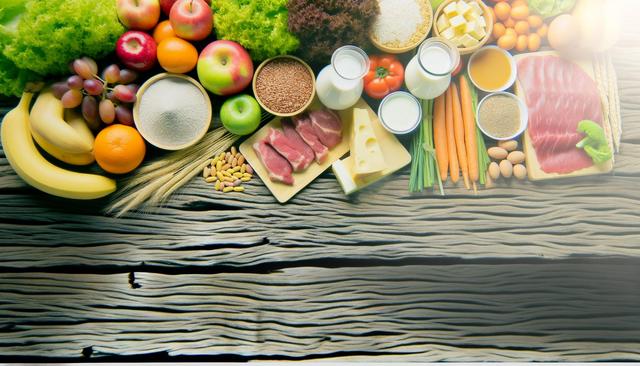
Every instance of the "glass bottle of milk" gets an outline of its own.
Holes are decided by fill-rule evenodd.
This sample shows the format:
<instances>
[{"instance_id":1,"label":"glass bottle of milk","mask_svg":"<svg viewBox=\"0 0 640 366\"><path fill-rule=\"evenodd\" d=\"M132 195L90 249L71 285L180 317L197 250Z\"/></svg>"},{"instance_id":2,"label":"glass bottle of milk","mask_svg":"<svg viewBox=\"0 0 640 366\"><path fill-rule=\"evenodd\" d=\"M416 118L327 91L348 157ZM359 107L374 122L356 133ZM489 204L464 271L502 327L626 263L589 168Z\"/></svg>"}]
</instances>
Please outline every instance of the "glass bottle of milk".
<instances>
[{"instance_id":1,"label":"glass bottle of milk","mask_svg":"<svg viewBox=\"0 0 640 366\"><path fill-rule=\"evenodd\" d=\"M366 75L369 69L370 63L368 56L363 50L355 46L348 45L339 48L333 53L331 63L322 69L318 75L316 81L316 92L321 102L327 107L334 110L343 110L353 106L360 99L363 89L363 82L362 78Z\"/></svg>"},{"instance_id":2,"label":"glass bottle of milk","mask_svg":"<svg viewBox=\"0 0 640 366\"><path fill-rule=\"evenodd\" d=\"M445 92L449 85L451 80L451 74L458 64L460 60L460 55L456 46L444 39L435 37L425 40L420 46L416 55L411 59L406 68L405 75L405 82L408 89L414 96L423 99L433 99Z\"/></svg>"}]
</instances>

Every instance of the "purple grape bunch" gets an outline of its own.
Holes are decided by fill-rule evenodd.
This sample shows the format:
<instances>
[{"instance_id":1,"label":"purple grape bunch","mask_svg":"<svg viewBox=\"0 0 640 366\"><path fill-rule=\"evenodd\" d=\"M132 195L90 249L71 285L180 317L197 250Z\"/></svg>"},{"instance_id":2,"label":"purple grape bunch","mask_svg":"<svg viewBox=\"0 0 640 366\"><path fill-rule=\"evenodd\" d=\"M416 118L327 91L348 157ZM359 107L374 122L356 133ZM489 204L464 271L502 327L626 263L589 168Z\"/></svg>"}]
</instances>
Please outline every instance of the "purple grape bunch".
<instances>
[{"instance_id":1,"label":"purple grape bunch","mask_svg":"<svg viewBox=\"0 0 640 366\"><path fill-rule=\"evenodd\" d=\"M89 122L94 124L100 121L106 124L111 124L116 121L126 125L133 125L132 105L136 100L137 85L132 83L138 78L137 72L127 69L122 69L116 64L109 65L103 69L100 75L97 63L92 58L85 57L74 60L70 65L70 70L74 73L66 80L52 84L52 90L56 97L61 100L64 108L70 109L80 107L84 118Z\"/></svg>"}]
</instances>

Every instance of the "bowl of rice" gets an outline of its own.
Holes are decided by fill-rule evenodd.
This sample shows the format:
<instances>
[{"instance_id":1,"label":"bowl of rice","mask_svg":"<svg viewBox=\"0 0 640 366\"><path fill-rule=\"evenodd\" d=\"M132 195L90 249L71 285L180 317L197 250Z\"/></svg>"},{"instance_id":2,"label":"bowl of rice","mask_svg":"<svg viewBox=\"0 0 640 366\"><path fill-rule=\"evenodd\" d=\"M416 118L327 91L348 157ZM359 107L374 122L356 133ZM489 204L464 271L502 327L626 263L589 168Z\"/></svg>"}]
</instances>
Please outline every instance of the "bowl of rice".
<instances>
[{"instance_id":1,"label":"bowl of rice","mask_svg":"<svg viewBox=\"0 0 640 366\"><path fill-rule=\"evenodd\" d=\"M373 22L369 33L369 37L373 45L380 50L384 52L397 54L407 52L416 48L428 35L431 29L433 21L433 10L429 0L378 0L380 13Z\"/></svg>"}]
</instances>

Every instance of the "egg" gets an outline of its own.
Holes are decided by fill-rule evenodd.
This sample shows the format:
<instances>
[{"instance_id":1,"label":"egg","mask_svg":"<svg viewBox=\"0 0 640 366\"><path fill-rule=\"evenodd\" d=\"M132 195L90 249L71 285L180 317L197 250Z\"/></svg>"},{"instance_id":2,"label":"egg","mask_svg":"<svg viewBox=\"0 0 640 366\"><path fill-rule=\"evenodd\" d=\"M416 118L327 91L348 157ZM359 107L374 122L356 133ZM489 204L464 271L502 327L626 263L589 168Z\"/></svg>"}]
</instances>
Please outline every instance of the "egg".
<instances>
[{"instance_id":1,"label":"egg","mask_svg":"<svg viewBox=\"0 0 640 366\"><path fill-rule=\"evenodd\" d=\"M525 166L521 164L518 164L513 166L513 175L519 180L524 180L527 176L527 171Z\"/></svg>"},{"instance_id":2,"label":"egg","mask_svg":"<svg viewBox=\"0 0 640 366\"><path fill-rule=\"evenodd\" d=\"M530 38L526 35L523 34L518 36L515 48L518 52L523 52L527 50L528 46L528 38Z\"/></svg>"},{"instance_id":3,"label":"egg","mask_svg":"<svg viewBox=\"0 0 640 366\"><path fill-rule=\"evenodd\" d=\"M504 35L498 39L497 44L499 47L505 50L509 50L513 49L516 45L517 39L516 37L509 34Z\"/></svg>"},{"instance_id":4,"label":"egg","mask_svg":"<svg viewBox=\"0 0 640 366\"><path fill-rule=\"evenodd\" d=\"M513 165L507 160L502 160L499 165L500 172L503 177L506 178L510 178L513 174Z\"/></svg>"},{"instance_id":5,"label":"egg","mask_svg":"<svg viewBox=\"0 0 640 366\"><path fill-rule=\"evenodd\" d=\"M494 11L497 18L498 19L503 21L508 19L510 15L511 10L511 6L508 3L504 2L498 2L494 7Z\"/></svg>"},{"instance_id":6,"label":"egg","mask_svg":"<svg viewBox=\"0 0 640 366\"><path fill-rule=\"evenodd\" d=\"M576 45L579 40L579 25L572 15L564 14L557 17L550 23L547 36L550 46L557 50L562 51L568 50Z\"/></svg>"}]
</instances>

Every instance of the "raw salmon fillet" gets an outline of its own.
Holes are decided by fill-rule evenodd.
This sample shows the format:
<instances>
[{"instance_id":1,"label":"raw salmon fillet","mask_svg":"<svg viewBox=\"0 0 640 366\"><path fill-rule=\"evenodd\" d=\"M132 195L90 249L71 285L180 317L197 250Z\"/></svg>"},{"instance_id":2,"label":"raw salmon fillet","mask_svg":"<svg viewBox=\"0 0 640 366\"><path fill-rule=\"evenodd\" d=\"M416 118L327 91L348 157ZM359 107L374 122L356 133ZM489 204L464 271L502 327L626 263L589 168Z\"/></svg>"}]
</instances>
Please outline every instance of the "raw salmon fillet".
<instances>
[{"instance_id":1,"label":"raw salmon fillet","mask_svg":"<svg viewBox=\"0 0 640 366\"><path fill-rule=\"evenodd\" d=\"M518 61L518 79L524 92L529 113L528 132L541 168L546 173L565 174L593 166L591 158L581 149L574 147L585 136L576 131L579 122L586 119L595 121L602 126L602 115L601 100L596 84L582 68L574 63L556 56L530 56Z\"/></svg>"}]
</instances>

